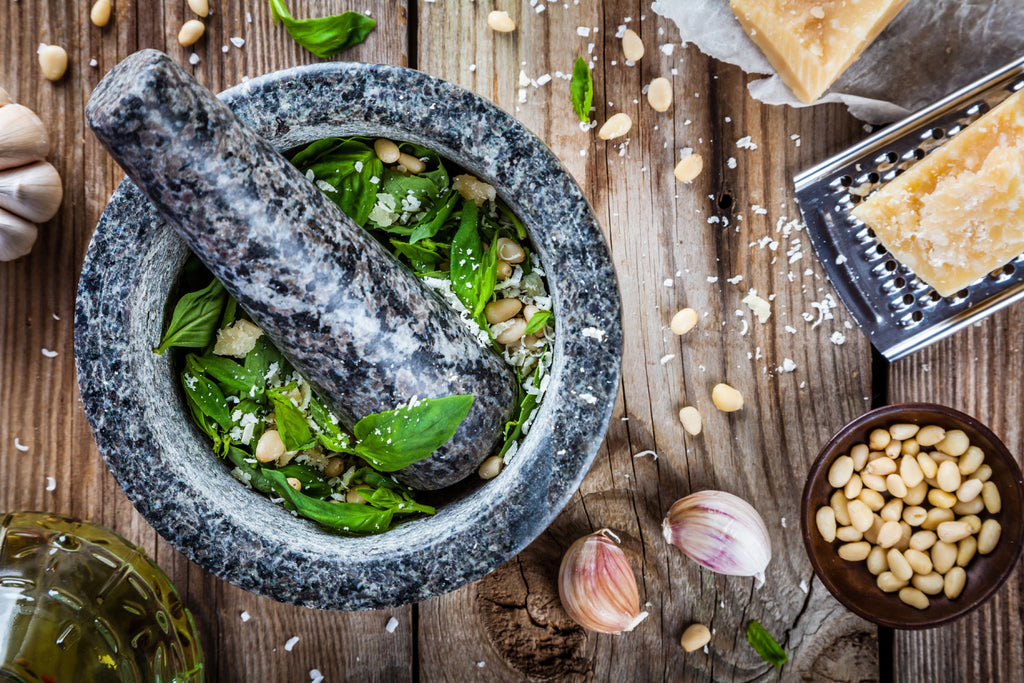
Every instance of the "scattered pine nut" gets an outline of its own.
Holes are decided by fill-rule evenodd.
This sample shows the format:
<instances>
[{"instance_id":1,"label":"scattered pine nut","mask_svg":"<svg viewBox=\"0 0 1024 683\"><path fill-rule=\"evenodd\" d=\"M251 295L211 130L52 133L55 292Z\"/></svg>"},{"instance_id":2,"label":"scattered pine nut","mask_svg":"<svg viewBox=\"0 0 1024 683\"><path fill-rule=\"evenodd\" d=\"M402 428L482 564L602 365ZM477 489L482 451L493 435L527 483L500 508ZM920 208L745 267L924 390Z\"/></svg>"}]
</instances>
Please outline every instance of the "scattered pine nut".
<instances>
[{"instance_id":1,"label":"scattered pine nut","mask_svg":"<svg viewBox=\"0 0 1024 683\"><path fill-rule=\"evenodd\" d=\"M962 592L966 582L966 571L960 566L951 568L944 578L944 585L943 590L946 597L951 600L957 598Z\"/></svg>"},{"instance_id":2,"label":"scattered pine nut","mask_svg":"<svg viewBox=\"0 0 1024 683\"><path fill-rule=\"evenodd\" d=\"M57 45L44 45L39 48L37 54L39 63L43 74L46 79L52 81L58 81L65 75L68 64L68 55L64 48Z\"/></svg>"},{"instance_id":3,"label":"scattered pine nut","mask_svg":"<svg viewBox=\"0 0 1024 683\"><path fill-rule=\"evenodd\" d=\"M711 638L711 633L707 626L699 623L694 623L687 628L683 633L681 637L681 645L686 652L692 652L702 648L710 642Z\"/></svg>"},{"instance_id":4,"label":"scattered pine nut","mask_svg":"<svg viewBox=\"0 0 1024 683\"><path fill-rule=\"evenodd\" d=\"M697 154L689 154L679 161L674 168L674 175L677 181L689 183L693 181L701 172L703 168L703 160L701 155Z\"/></svg>"},{"instance_id":5,"label":"scattered pine nut","mask_svg":"<svg viewBox=\"0 0 1024 683\"><path fill-rule=\"evenodd\" d=\"M501 471L503 464L502 458L496 455L489 457L482 462L478 470L478 476L482 479L488 480L496 477Z\"/></svg>"},{"instance_id":6,"label":"scattered pine nut","mask_svg":"<svg viewBox=\"0 0 1024 683\"><path fill-rule=\"evenodd\" d=\"M614 139L626 135L630 130L632 126L632 121L628 114L620 112L610 117L602 126L599 130L598 135L600 139L607 140Z\"/></svg>"},{"instance_id":7,"label":"scattered pine nut","mask_svg":"<svg viewBox=\"0 0 1024 683\"><path fill-rule=\"evenodd\" d=\"M198 17L206 18L209 14L209 5L208 0L188 0L188 6Z\"/></svg>"},{"instance_id":8,"label":"scattered pine nut","mask_svg":"<svg viewBox=\"0 0 1024 683\"><path fill-rule=\"evenodd\" d=\"M681 335L685 334L694 328L698 321L698 314L693 308L685 308L678 311L673 317L670 324L670 328L673 333L677 335Z\"/></svg>"},{"instance_id":9,"label":"scattered pine nut","mask_svg":"<svg viewBox=\"0 0 1024 683\"><path fill-rule=\"evenodd\" d=\"M1001 526L998 521L991 519L987 519L982 525L977 537L977 553L984 555L992 552L997 544L1001 533Z\"/></svg>"},{"instance_id":10,"label":"scattered pine nut","mask_svg":"<svg viewBox=\"0 0 1024 683\"><path fill-rule=\"evenodd\" d=\"M112 7L111 0L97 0L90 10L90 19L93 24L98 27L105 27L109 22L112 11Z\"/></svg>"},{"instance_id":11,"label":"scattered pine nut","mask_svg":"<svg viewBox=\"0 0 1024 683\"><path fill-rule=\"evenodd\" d=\"M699 435L702 429L702 418L697 408L690 406L686 406L679 411L679 419L685 431L693 436ZM834 526L834 515L833 517L833 528Z\"/></svg>"},{"instance_id":12,"label":"scattered pine nut","mask_svg":"<svg viewBox=\"0 0 1024 683\"><path fill-rule=\"evenodd\" d=\"M816 523L819 533L826 542L831 543L836 537L836 530L837 530L835 513L830 506L821 506L816 513Z\"/></svg>"},{"instance_id":13,"label":"scattered pine nut","mask_svg":"<svg viewBox=\"0 0 1024 683\"><path fill-rule=\"evenodd\" d=\"M624 32L622 39L622 43L623 55L626 60L636 62L644 57L645 49L641 39L635 31L629 29Z\"/></svg>"},{"instance_id":14,"label":"scattered pine nut","mask_svg":"<svg viewBox=\"0 0 1024 683\"><path fill-rule=\"evenodd\" d=\"M742 409L744 402L742 394L737 390L729 385L724 383L719 383L713 388L712 395L713 404L720 410L724 412L734 412Z\"/></svg>"},{"instance_id":15,"label":"scattered pine nut","mask_svg":"<svg viewBox=\"0 0 1024 683\"><path fill-rule=\"evenodd\" d=\"M650 105L656 112L664 112L668 110L672 103L673 95L671 82L667 78L659 77L652 80L648 87L647 96Z\"/></svg>"},{"instance_id":16,"label":"scattered pine nut","mask_svg":"<svg viewBox=\"0 0 1024 683\"><path fill-rule=\"evenodd\" d=\"M201 39L205 31L205 25L199 20L194 19L185 22L180 29L178 36L178 41L180 45L187 47L193 45Z\"/></svg>"},{"instance_id":17,"label":"scattered pine nut","mask_svg":"<svg viewBox=\"0 0 1024 683\"><path fill-rule=\"evenodd\" d=\"M507 12L503 11L493 11L488 14L487 21L488 26L494 31L504 33L509 33L515 31L516 27L515 21L511 18Z\"/></svg>"},{"instance_id":18,"label":"scattered pine nut","mask_svg":"<svg viewBox=\"0 0 1024 683\"><path fill-rule=\"evenodd\" d=\"M994 483L990 481L983 482L981 492L981 496L985 509L992 514L998 514L1001 510L1001 496L997 488Z\"/></svg>"}]
</instances>

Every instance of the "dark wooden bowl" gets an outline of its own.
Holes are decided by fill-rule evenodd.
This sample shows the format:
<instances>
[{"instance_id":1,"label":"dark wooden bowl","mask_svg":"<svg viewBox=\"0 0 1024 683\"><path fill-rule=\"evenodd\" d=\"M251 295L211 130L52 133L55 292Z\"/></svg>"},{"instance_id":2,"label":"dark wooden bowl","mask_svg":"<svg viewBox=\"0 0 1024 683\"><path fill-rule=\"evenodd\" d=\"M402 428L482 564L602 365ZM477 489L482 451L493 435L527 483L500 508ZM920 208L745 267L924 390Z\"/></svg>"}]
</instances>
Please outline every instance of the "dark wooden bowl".
<instances>
[{"instance_id":1,"label":"dark wooden bowl","mask_svg":"<svg viewBox=\"0 0 1024 683\"><path fill-rule=\"evenodd\" d=\"M903 629L931 628L960 618L986 601L1003 585L1020 559L1024 544L1024 482L1017 462L999 438L985 426L970 416L944 406L924 403L912 403L887 406L865 413L842 428L823 448L809 472L802 497L801 526L805 547L817 577L840 602L854 613L881 626ZM1002 499L1002 510L996 517L1002 527L1000 539L994 551L987 555L976 555L966 568L967 582L962 594L953 601L941 594L929 597L931 605L924 611L902 603L896 593L885 594L876 586L876 577L869 572L864 562L847 562L836 554L840 542L826 543L817 530L815 515L819 507L827 505L833 490L827 481L828 470L835 459L848 452L853 445L867 442L869 433L875 428L885 428L897 422L938 425L946 429L962 429L972 442L985 452L985 461L992 469L992 480L997 486ZM979 515L983 520L991 516L983 510Z\"/></svg>"}]
</instances>

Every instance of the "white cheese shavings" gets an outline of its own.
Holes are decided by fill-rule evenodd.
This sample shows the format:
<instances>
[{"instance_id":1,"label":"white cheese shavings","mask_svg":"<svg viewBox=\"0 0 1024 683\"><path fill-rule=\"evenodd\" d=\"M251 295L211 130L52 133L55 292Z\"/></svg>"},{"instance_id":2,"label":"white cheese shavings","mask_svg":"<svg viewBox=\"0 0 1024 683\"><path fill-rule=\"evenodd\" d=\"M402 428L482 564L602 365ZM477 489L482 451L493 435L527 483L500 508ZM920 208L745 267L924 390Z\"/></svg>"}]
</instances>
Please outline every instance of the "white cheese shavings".
<instances>
[{"instance_id":1,"label":"white cheese shavings","mask_svg":"<svg viewBox=\"0 0 1024 683\"><path fill-rule=\"evenodd\" d=\"M783 362L779 369L781 372L785 372L787 373L795 371L797 367L796 363L792 359L788 358L784 358Z\"/></svg>"},{"instance_id":2,"label":"white cheese shavings","mask_svg":"<svg viewBox=\"0 0 1024 683\"><path fill-rule=\"evenodd\" d=\"M319 670L315 669L311 669L309 672L311 683L322 683L324 680L324 676Z\"/></svg>"},{"instance_id":3,"label":"white cheese shavings","mask_svg":"<svg viewBox=\"0 0 1024 683\"><path fill-rule=\"evenodd\" d=\"M45 490L49 492L56 490L56 482L55 478L51 476L46 476L46 485Z\"/></svg>"},{"instance_id":4,"label":"white cheese shavings","mask_svg":"<svg viewBox=\"0 0 1024 683\"><path fill-rule=\"evenodd\" d=\"M758 296L756 289L751 289L746 296L742 300L756 316L759 322L763 324L769 319L772 313L770 303L766 300Z\"/></svg>"},{"instance_id":5,"label":"white cheese shavings","mask_svg":"<svg viewBox=\"0 0 1024 683\"><path fill-rule=\"evenodd\" d=\"M737 140L736 146L741 149L756 150L758 145L752 141L751 136L747 135Z\"/></svg>"},{"instance_id":6,"label":"white cheese shavings","mask_svg":"<svg viewBox=\"0 0 1024 683\"><path fill-rule=\"evenodd\" d=\"M54 358L58 356L58 352L45 348L41 348L41 354L48 358Z\"/></svg>"},{"instance_id":7,"label":"white cheese shavings","mask_svg":"<svg viewBox=\"0 0 1024 683\"><path fill-rule=\"evenodd\" d=\"M399 621L395 617L391 617L387 623L385 628L388 633L394 633L399 625Z\"/></svg>"},{"instance_id":8,"label":"white cheese shavings","mask_svg":"<svg viewBox=\"0 0 1024 683\"><path fill-rule=\"evenodd\" d=\"M589 404L593 405L597 403L597 398L589 393L583 393L579 394L579 398Z\"/></svg>"},{"instance_id":9,"label":"white cheese shavings","mask_svg":"<svg viewBox=\"0 0 1024 683\"><path fill-rule=\"evenodd\" d=\"M667 354L661 358L659 362L662 367L669 362L676 358L676 354Z\"/></svg>"},{"instance_id":10,"label":"white cheese shavings","mask_svg":"<svg viewBox=\"0 0 1024 683\"><path fill-rule=\"evenodd\" d=\"M835 331L830 337L831 342L836 345L842 345L845 343L846 339L845 335L838 331Z\"/></svg>"},{"instance_id":11,"label":"white cheese shavings","mask_svg":"<svg viewBox=\"0 0 1024 683\"><path fill-rule=\"evenodd\" d=\"M27 452L30 448L27 446L22 444L18 438L14 438L14 445L15 449L21 452Z\"/></svg>"},{"instance_id":12,"label":"white cheese shavings","mask_svg":"<svg viewBox=\"0 0 1024 683\"><path fill-rule=\"evenodd\" d=\"M286 642L284 647L286 651L291 652L300 639L298 636L294 636Z\"/></svg>"},{"instance_id":13,"label":"white cheese shavings","mask_svg":"<svg viewBox=\"0 0 1024 683\"><path fill-rule=\"evenodd\" d=\"M237 48L242 48L245 44L245 40L240 37L232 37L228 40Z\"/></svg>"},{"instance_id":14,"label":"white cheese shavings","mask_svg":"<svg viewBox=\"0 0 1024 683\"><path fill-rule=\"evenodd\" d=\"M247 622L251 619L251 615L246 611L243 610L240 614L240 618L243 622Z\"/></svg>"},{"instance_id":15,"label":"white cheese shavings","mask_svg":"<svg viewBox=\"0 0 1024 683\"><path fill-rule=\"evenodd\" d=\"M597 328L591 327L587 327L582 330L581 334L583 337L592 338L600 342L604 339L606 335L605 331Z\"/></svg>"}]
</instances>

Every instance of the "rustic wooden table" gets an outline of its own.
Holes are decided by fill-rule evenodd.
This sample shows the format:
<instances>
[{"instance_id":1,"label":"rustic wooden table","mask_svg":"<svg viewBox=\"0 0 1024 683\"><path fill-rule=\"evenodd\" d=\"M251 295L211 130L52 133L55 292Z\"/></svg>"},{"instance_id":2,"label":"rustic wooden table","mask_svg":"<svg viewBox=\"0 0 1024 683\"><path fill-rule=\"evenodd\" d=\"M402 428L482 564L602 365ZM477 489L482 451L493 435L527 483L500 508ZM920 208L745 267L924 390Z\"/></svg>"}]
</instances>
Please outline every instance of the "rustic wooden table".
<instances>
[{"instance_id":1,"label":"rustic wooden table","mask_svg":"<svg viewBox=\"0 0 1024 683\"><path fill-rule=\"evenodd\" d=\"M923 632L884 632L848 613L814 580L800 540L798 503L806 472L820 445L839 427L874 404L907 400L937 401L976 415L993 427L1016 454L1022 452L1022 306L1012 308L892 366L880 361L834 297L799 222L790 177L866 135L861 124L833 105L800 110L760 105L747 95L745 75L678 44L676 27L655 14L647 2L576 0L560 2L290 0L294 16L318 16L350 9L371 12L379 24L368 40L340 58L410 66L461 84L512 112L552 147L585 189L606 231L622 294L625 341L621 393L606 440L578 494L547 532L512 561L473 585L424 603L380 612L329 613L278 604L234 588L191 564L166 544L132 508L103 464L78 401L71 327L77 278L94 225L122 174L84 126L83 107L99 78L119 60L142 47L160 48L185 65L195 52L194 75L215 91L264 72L316 61L273 23L265 0L215 1L205 36L193 49L179 46L175 37L190 13L184 0L115 0L115 18L104 30L90 24L86 0L9 0L0 5L0 86L43 117L55 141L52 159L65 180L65 202L28 257L0 265L0 509L56 510L102 523L145 547L176 584L197 619L211 681L304 681L315 668L329 680L751 680L755 679L949 681L1019 680L1024 666L1020 573L987 606L951 626ZM660 522L671 501L706 487L746 496L760 510L773 537L773 557L766 587L704 571L662 541ZM607 525L623 536L651 615L634 633L616 637L585 633L559 607L555 582L560 554L576 536ZM580 129L570 108L567 74L580 54L594 56L597 121L623 110L636 122L627 142L604 142ZM742 628L753 617L775 634L791 656L782 672L771 669L746 644ZM39 42L63 44L71 57L67 77L56 85L42 79L35 54ZM728 416L711 408L710 387L722 380L735 385L747 399L743 411ZM654 113L641 93L656 75L671 78L676 98L669 113ZM708 653L683 653L677 640L692 620L709 624L714 634ZM624 23L641 34L648 53L636 66L625 65L615 31ZM704 156L705 170L693 184L677 184L671 168L687 146ZM666 330L671 313L685 305L703 313L698 330L681 340ZM698 438L685 435L675 415L685 403L701 408L706 428ZM759 324L741 300L751 288L772 299L772 318ZM509 10L520 28L510 35L489 31L485 16L495 7ZM393 634L384 628L392 616L399 621ZM755 145L736 145L746 135Z\"/></svg>"}]
</instances>

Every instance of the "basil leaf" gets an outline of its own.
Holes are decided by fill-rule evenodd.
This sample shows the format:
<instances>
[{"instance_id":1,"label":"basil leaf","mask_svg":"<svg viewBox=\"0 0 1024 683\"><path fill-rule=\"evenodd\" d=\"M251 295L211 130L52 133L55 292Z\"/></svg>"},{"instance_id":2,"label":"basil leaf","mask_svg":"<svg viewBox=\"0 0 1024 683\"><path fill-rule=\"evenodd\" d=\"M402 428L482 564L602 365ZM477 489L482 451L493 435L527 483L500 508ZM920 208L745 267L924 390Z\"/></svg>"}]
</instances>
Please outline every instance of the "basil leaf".
<instances>
[{"instance_id":1,"label":"basil leaf","mask_svg":"<svg viewBox=\"0 0 1024 683\"><path fill-rule=\"evenodd\" d=\"M273 406L278 431L287 451L296 451L310 448L316 444L316 439L312 434L308 422L302 412L282 390L271 390L267 392Z\"/></svg>"},{"instance_id":2,"label":"basil leaf","mask_svg":"<svg viewBox=\"0 0 1024 683\"><path fill-rule=\"evenodd\" d=\"M436 266L444 260L444 256L423 246L416 244L410 244L394 239L390 240L396 254L405 257L416 272L430 272L434 271Z\"/></svg>"},{"instance_id":3,"label":"basil leaf","mask_svg":"<svg viewBox=\"0 0 1024 683\"><path fill-rule=\"evenodd\" d=\"M537 395L533 394L525 393L521 402L516 420L507 423L505 441L498 455L502 457L521 436L523 424L529 417L537 404Z\"/></svg>"},{"instance_id":4,"label":"basil leaf","mask_svg":"<svg viewBox=\"0 0 1024 683\"><path fill-rule=\"evenodd\" d=\"M182 372L181 379L186 395L204 415L213 419L225 432L231 429L232 424L229 407L221 390L216 384L204 376L201 368L197 366L194 355L189 354L186 360L186 369Z\"/></svg>"},{"instance_id":5,"label":"basil leaf","mask_svg":"<svg viewBox=\"0 0 1024 683\"><path fill-rule=\"evenodd\" d=\"M246 427L242 424L245 420L245 416L250 415L255 419L251 438L246 444L253 452L265 430L265 424L264 420L267 410L263 404L252 399L244 399L231 412L233 424L244 431Z\"/></svg>"},{"instance_id":6,"label":"basil leaf","mask_svg":"<svg viewBox=\"0 0 1024 683\"><path fill-rule=\"evenodd\" d=\"M270 482L263 474L264 469L256 467L251 461L255 461L252 456L239 448L232 446L227 449L226 456L229 462L241 471L249 476L249 484L256 490L265 493L270 493L274 490Z\"/></svg>"},{"instance_id":7,"label":"basil leaf","mask_svg":"<svg viewBox=\"0 0 1024 683\"><path fill-rule=\"evenodd\" d=\"M780 667L788 661L788 656L774 639L756 620L751 620L748 625L746 631L747 640L758 654L766 661L776 667Z\"/></svg>"},{"instance_id":8,"label":"basil leaf","mask_svg":"<svg viewBox=\"0 0 1024 683\"><path fill-rule=\"evenodd\" d=\"M336 16L308 19L293 19L282 0L268 0L275 23L282 22L294 41L320 58L331 57L363 41L376 25L375 20L362 14L350 11Z\"/></svg>"},{"instance_id":9,"label":"basil leaf","mask_svg":"<svg viewBox=\"0 0 1024 683\"><path fill-rule=\"evenodd\" d=\"M390 510L395 514L411 514L419 512L432 515L436 512L433 507L415 502L407 493L400 493L388 488L378 488L369 493L363 488L354 489L360 497L376 508Z\"/></svg>"},{"instance_id":10,"label":"basil leaf","mask_svg":"<svg viewBox=\"0 0 1024 683\"><path fill-rule=\"evenodd\" d=\"M460 196L456 191L450 189L447 194L436 202L427 214L413 229L410 235L409 244L413 245L422 240L434 237L444 225L454 208Z\"/></svg>"},{"instance_id":11,"label":"basil leaf","mask_svg":"<svg viewBox=\"0 0 1024 683\"><path fill-rule=\"evenodd\" d=\"M475 283L476 293L476 304L472 311L473 317L480 318L494 291L497 280L498 251L496 239L492 239L492 245L486 252L479 266ZM479 323L483 329L487 328L486 319Z\"/></svg>"},{"instance_id":12,"label":"basil leaf","mask_svg":"<svg viewBox=\"0 0 1024 683\"><path fill-rule=\"evenodd\" d=\"M544 329L551 316L551 311L541 310L535 313L530 319L524 331L524 336L530 334L536 333Z\"/></svg>"},{"instance_id":13,"label":"basil leaf","mask_svg":"<svg viewBox=\"0 0 1024 683\"><path fill-rule=\"evenodd\" d=\"M319 471L307 465L296 463L292 463L273 470L280 473L287 478L296 478L301 482L303 495L322 499L332 494L332 489L327 483Z\"/></svg>"},{"instance_id":14,"label":"basil leaf","mask_svg":"<svg viewBox=\"0 0 1024 683\"><path fill-rule=\"evenodd\" d=\"M452 288L457 297L471 313L475 310L479 301L477 291L478 277L476 272L480 265L484 252L477 225L478 213L476 205L471 201L464 201L461 212L460 226L453 240L450 260Z\"/></svg>"},{"instance_id":15,"label":"basil leaf","mask_svg":"<svg viewBox=\"0 0 1024 683\"><path fill-rule=\"evenodd\" d=\"M207 417L202 410L186 391L186 400L196 425L212 440L214 452L223 455L225 441L221 436L220 432L215 425L211 425Z\"/></svg>"},{"instance_id":16,"label":"basil leaf","mask_svg":"<svg viewBox=\"0 0 1024 683\"><path fill-rule=\"evenodd\" d=\"M246 368L232 359L213 355L195 357L195 362L207 374L219 383L239 394L243 398L253 398L262 397L265 387L265 381L263 375Z\"/></svg>"},{"instance_id":17,"label":"basil leaf","mask_svg":"<svg viewBox=\"0 0 1024 683\"><path fill-rule=\"evenodd\" d=\"M265 382L271 368L276 362L279 375L285 375L290 372L291 366L283 356L269 340L265 334L258 338L254 347L246 356L244 360L245 369L256 375L263 377Z\"/></svg>"},{"instance_id":18,"label":"basil leaf","mask_svg":"<svg viewBox=\"0 0 1024 683\"><path fill-rule=\"evenodd\" d=\"M352 453L350 436L343 432L333 415L316 397L311 396L309 406L310 414L319 429L316 439L326 448L331 451L341 453Z\"/></svg>"},{"instance_id":19,"label":"basil leaf","mask_svg":"<svg viewBox=\"0 0 1024 683\"><path fill-rule=\"evenodd\" d=\"M570 87L571 101L573 109L581 121L587 123L591 122L590 113L593 97L593 83L589 66L582 56L575 61Z\"/></svg>"},{"instance_id":20,"label":"basil leaf","mask_svg":"<svg viewBox=\"0 0 1024 683\"><path fill-rule=\"evenodd\" d=\"M312 143L292 157L292 163L303 172L312 171L319 187L321 182L327 184L333 191L321 189L343 212L359 225L365 225L375 204L379 184L372 182L375 178L379 183L384 170L383 164L371 146L361 138L346 139L328 138Z\"/></svg>"},{"instance_id":21,"label":"basil leaf","mask_svg":"<svg viewBox=\"0 0 1024 683\"><path fill-rule=\"evenodd\" d=\"M375 488L386 488L394 490L406 491L405 487L392 479L369 467L361 467L353 472L350 482L360 482L365 483Z\"/></svg>"},{"instance_id":22,"label":"basil leaf","mask_svg":"<svg viewBox=\"0 0 1024 683\"><path fill-rule=\"evenodd\" d=\"M170 347L204 348L214 339L228 295L222 284L215 277L206 287L201 290L184 294L175 306L171 320L159 346L153 351L161 356Z\"/></svg>"},{"instance_id":23,"label":"basil leaf","mask_svg":"<svg viewBox=\"0 0 1024 683\"><path fill-rule=\"evenodd\" d=\"M455 395L434 399L423 399L413 405L366 416L355 424L353 432L357 442L355 451L376 469L387 472L398 470L412 463L428 457L437 449L449 441L470 410L473 402L473 395Z\"/></svg>"},{"instance_id":24,"label":"basil leaf","mask_svg":"<svg viewBox=\"0 0 1024 683\"><path fill-rule=\"evenodd\" d=\"M528 239L528 234L522 222L511 210L505 203L499 200L497 203L497 207L500 213L513 224L519 241L523 241Z\"/></svg>"},{"instance_id":25,"label":"basil leaf","mask_svg":"<svg viewBox=\"0 0 1024 683\"><path fill-rule=\"evenodd\" d=\"M354 534L368 534L379 533L387 530L393 520L393 513L389 510L381 510L368 505L352 503L328 502L307 496L294 490L287 484L286 477L279 470L263 469L262 474L270 483L275 493L286 501L299 515L335 529Z\"/></svg>"}]
</instances>

